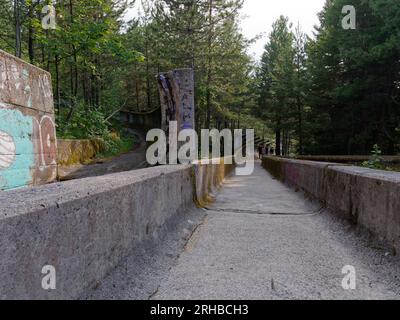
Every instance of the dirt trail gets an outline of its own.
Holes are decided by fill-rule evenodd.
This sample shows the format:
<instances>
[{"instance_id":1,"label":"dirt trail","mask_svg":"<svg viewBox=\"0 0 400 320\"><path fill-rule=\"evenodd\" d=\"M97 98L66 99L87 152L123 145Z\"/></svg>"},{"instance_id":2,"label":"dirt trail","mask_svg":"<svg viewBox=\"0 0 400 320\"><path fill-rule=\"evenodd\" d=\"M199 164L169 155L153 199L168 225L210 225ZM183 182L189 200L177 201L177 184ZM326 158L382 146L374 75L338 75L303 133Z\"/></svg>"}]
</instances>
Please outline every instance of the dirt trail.
<instances>
[{"instance_id":1,"label":"dirt trail","mask_svg":"<svg viewBox=\"0 0 400 320\"><path fill-rule=\"evenodd\" d=\"M59 176L64 180L70 180L98 176L115 173L145 168L147 167L146 156L146 142L143 133L132 129L128 129L130 133L134 136L135 142L134 150L130 152L105 161L86 165L71 166L66 168L59 168Z\"/></svg>"}]
</instances>

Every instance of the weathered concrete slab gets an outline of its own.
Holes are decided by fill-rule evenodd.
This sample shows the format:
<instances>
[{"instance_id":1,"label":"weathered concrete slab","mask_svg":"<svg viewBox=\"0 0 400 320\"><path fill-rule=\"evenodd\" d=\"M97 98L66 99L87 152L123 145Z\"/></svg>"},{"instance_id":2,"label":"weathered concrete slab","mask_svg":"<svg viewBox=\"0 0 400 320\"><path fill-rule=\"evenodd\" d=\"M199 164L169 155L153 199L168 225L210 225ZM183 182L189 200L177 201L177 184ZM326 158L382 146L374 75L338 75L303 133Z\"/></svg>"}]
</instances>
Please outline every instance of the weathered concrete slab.
<instances>
[{"instance_id":1,"label":"weathered concrete slab","mask_svg":"<svg viewBox=\"0 0 400 320\"><path fill-rule=\"evenodd\" d=\"M42 184L53 181L56 177L57 151L57 145L54 120L54 107L50 74L0 50L0 191L30 185Z\"/></svg>"},{"instance_id":2,"label":"weathered concrete slab","mask_svg":"<svg viewBox=\"0 0 400 320\"><path fill-rule=\"evenodd\" d=\"M51 82L51 77L49 73L9 54L0 50L0 101L17 106L28 108L46 113L54 114L54 109L53 96Z\"/></svg>"},{"instance_id":3,"label":"weathered concrete slab","mask_svg":"<svg viewBox=\"0 0 400 320\"><path fill-rule=\"evenodd\" d=\"M383 241L387 242L393 247L400 251L400 173L396 173L359 167L317 162L293 160L273 157L268 157L263 160L264 167L274 176L283 182L293 187L301 190L320 201L332 211L338 213L355 224L367 230L373 235Z\"/></svg>"}]
</instances>

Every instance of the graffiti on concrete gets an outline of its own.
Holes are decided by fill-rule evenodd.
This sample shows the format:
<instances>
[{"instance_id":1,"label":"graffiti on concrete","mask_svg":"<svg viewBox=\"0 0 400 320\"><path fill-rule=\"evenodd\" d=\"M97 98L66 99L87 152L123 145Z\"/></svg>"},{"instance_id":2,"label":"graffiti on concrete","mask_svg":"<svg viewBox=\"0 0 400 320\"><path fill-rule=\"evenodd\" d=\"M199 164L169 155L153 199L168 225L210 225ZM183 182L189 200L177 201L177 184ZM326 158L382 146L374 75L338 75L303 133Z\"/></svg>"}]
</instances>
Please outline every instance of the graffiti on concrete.
<instances>
[{"instance_id":1,"label":"graffiti on concrete","mask_svg":"<svg viewBox=\"0 0 400 320\"><path fill-rule=\"evenodd\" d=\"M52 118L46 115L40 119L40 123L37 119L34 119L35 124L34 127L34 135L36 136L37 146L36 150L39 157L38 161L40 170L50 165L57 165L57 144L55 126Z\"/></svg>"},{"instance_id":2,"label":"graffiti on concrete","mask_svg":"<svg viewBox=\"0 0 400 320\"><path fill-rule=\"evenodd\" d=\"M54 120L54 109L50 75L46 72L28 64L0 50L0 191L24 186L41 184L53 181L56 177L57 169L57 144Z\"/></svg>"},{"instance_id":3,"label":"graffiti on concrete","mask_svg":"<svg viewBox=\"0 0 400 320\"><path fill-rule=\"evenodd\" d=\"M167 130L169 126L169 122L176 121L176 107L172 92L172 89L169 81L166 75L160 74L158 77L159 86L160 90L160 97L162 108L162 126L164 130Z\"/></svg>"},{"instance_id":4,"label":"graffiti on concrete","mask_svg":"<svg viewBox=\"0 0 400 320\"><path fill-rule=\"evenodd\" d=\"M300 179L300 177L299 166L294 164L287 163L284 167L285 175L286 179L286 183L287 183L290 185L297 186Z\"/></svg>"},{"instance_id":5,"label":"graffiti on concrete","mask_svg":"<svg viewBox=\"0 0 400 320\"><path fill-rule=\"evenodd\" d=\"M12 110L8 109L4 109L0 107L0 131L4 139L1 140L0 145L2 163L0 171L0 189L6 189L23 186L30 183L32 179L31 174L31 169L34 164L34 156L33 145L30 140L33 130L33 125L32 120L29 116L25 116L17 109Z\"/></svg>"},{"instance_id":6,"label":"graffiti on concrete","mask_svg":"<svg viewBox=\"0 0 400 320\"><path fill-rule=\"evenodd\" d=\"M174 72L174 76L179 82L180 91L179 92L179 99L181 106L181 112L180 116L181 124L181 130L190 129L195 129L195 120L194 91L194 84L193 71L190 69L186 69L185 72L179 71L179 70Z\"/></svg>"},{"instance_id":7,"label":"graffiti on concrete","mask_svg":"<svg viewBox=\"0 0 400 320\"><path fill-rule=\"evenodd\" d=\"M170 121L177 121L178 125L179 131L187 129L195 129L195 117L194 94L194 74L192 69L179 69L163 74L158 75L158 79L162 114L162 129L167 132L168 130Z\"/></svg>"},{"instance_id":8,"label":"graffiti on concrete","mask_svg":"<svg viewBox=\"0 0 400 320\"><path fill-rule=\"evenodd\" d=\"M0 131L0 169L6 169L12 165L15 160L16 152L16 147L14 141L14 140L11 135L7 134L6 132Z\"/></svg>"}]
</instances>

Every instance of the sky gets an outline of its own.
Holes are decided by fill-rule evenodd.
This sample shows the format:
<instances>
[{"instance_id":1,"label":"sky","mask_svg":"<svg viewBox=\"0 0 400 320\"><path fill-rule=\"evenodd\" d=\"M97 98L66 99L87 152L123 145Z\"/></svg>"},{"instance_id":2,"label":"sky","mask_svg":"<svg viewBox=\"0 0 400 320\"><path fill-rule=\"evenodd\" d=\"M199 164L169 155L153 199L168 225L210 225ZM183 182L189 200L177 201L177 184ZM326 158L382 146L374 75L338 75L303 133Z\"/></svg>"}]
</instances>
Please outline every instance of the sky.
<instances>
[{"instance_id":1,"label":"sky","mask_svg":"<svg viewBox=\"0 0 400 320\"><path fill-rule=\"evenodd\" d=\"M268 35L271 31L272 23L282 14L288 17L295 27L299 22L302 30L311 36L315 25L318 24L318 19L317 14L322 10L325 0L244 0L244 6L242 10L242 20L241 25L243 33L247 38L251 39L259 35L263 36L249 48L249 53L257 59L261 57L265 45L268 39ZM127 18L133 17L139 8L134 8L128 13Z\"/></svg>"},{"instance_id":2,"label":"sky","mask_svg":"<svg viewBox=\"0 0 400 320\"><path fill-rule=\"evenodd\" d=\"M244 35L248 38L253 38L261 33L264 36L249 48L249 53L257 58L261 57L265 45L268 39L268 35L271 31L273 22L282 14L289 17L295 28L299 22L304 32L311 36L314 29L314 25L318 25L319 21L317 15L322 9L326 0L244 0L244 6L242 12L244 18L242 22L242 28Z\"/></svg>"}]
</instances>

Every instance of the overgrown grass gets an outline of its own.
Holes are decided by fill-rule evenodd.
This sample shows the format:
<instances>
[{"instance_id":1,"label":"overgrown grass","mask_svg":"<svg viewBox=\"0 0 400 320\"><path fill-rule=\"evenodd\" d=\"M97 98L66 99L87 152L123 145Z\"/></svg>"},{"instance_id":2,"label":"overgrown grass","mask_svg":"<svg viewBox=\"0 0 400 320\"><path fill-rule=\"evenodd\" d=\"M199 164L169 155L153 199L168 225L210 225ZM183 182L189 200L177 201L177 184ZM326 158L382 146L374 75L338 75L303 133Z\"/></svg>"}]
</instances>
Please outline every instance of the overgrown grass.
<instances>
[{"instance_id":1,"label":"overgrown grass","mask_svg":"<svg viewBox=\"0 0 400 320\"><path fill-rule=\"evenodd\" d=\"M101 159L114 157L119 155L122 154L132 151L134 146L135 141L133 137L129 137L123 136L124 137L120 137L108 140L106 144L106 146L105 151L97 155L96 159Z\"/></svg>"},{"instance_id":2,"label":"overgrown grass","mask_svg":"<svg viewBox=\"0 0 400 320\"><path fill-rule=\"evenodd\" d=\"M97 154L97 158L109 158L128 152L133 149L134 143L135 142L133 137L125 135L122 127L119 121L107 119L107 113L103 108L99 107L97 108L86 106L82 103L78 103L70 115L70 109L62 109L57 116L57 137L63 139L99 139L103 141L105 150L101 154Z\"/></svg>"},{"instance_id":3,"label":"overgrown grass","mask_svg":"<svg viewBox=\"0 0 400 320\"><path fill-rule=\"evenodd\" d=\"M372 169L389 171L396 172L400 172L400 168L397 166L391 166L386 163L385 162L383 157L382 156L382 152L378 145L374 145L374 147L371 153L371 159L362 163L363 167Z\"/></svg>"}]
</instances>

